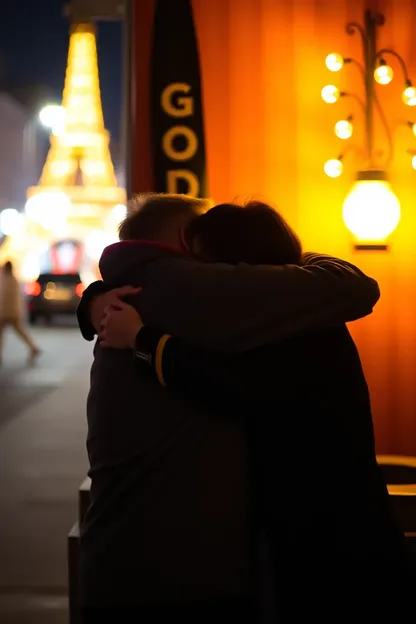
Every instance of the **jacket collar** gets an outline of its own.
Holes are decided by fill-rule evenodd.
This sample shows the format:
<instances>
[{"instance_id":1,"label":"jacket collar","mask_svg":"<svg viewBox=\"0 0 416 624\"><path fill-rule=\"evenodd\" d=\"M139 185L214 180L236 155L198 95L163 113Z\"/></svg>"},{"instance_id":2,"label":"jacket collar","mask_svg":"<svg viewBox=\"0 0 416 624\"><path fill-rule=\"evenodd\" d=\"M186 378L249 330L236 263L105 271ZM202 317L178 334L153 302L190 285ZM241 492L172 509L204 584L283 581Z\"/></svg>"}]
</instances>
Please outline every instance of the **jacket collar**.
<instances>
[{"instance_id":1,"label":"jacket collar","mask_svg":"<svg viewBox=\"0 0 416 624\"><path fill-rule=\"evenodd\" d=\"M106 247L103 252L102 257L106 256L115 251L119 250L120 248L132 246L141 247L152 247L166 251L178 255L182 255L184 251L173 246L155 241L145 240L128 240L115 243Z\"/></svg>"}]
</instances>

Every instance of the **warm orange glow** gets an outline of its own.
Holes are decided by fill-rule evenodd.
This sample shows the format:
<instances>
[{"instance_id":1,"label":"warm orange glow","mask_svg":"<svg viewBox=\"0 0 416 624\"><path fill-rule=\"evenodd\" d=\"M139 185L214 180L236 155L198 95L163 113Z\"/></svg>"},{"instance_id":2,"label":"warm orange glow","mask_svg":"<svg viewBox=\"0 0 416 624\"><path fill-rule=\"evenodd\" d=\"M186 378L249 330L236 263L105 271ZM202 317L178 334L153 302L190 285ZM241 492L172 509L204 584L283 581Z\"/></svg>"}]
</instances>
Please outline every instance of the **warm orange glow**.
<instances>
[{"instance_id":1,"label":"warm orange glow","mask_svg":"<svg viewBox=\"0 0 416 624\"><path fill-rule=\"evenodd\" d=\"M343 67L341 74L329 74L324 61L328 51L341 50L344 57L355 57L359 54L358 40L345 34L345 21L360 21L369 2L340 0L335 5L333 0L305 0L301 3L243 0L192 0L200 52L210 195L217 201L227 201L237 195L243 198L257 194L274 201L302 238L305 248L339 255L355 263L380 282L382 296L372 315L350 326L359 349L371 392L378 452L416 455L416 298L416 247L414 241L416 229L416 178L408 155L410 132L395 133L394 158L389 177L402 207L402 219L391 238L391 250L387 253L353 252L350 233L343 222L342 206L359 166L355 153L349 152L343 160L344 174L335 181L326 176L322 168L329 157L338 155L342 148L332 129L342 116L354 113L354 132L360 146L363 133L361 109L352 101L342 98L338 105L323 106L319 88L334 80L337 88L348 86L348 91L362 94L361 74L353 67ZM390 45L406 60L410 76L416 80L416 58L413 47L416 18L412 2L385 0L381 9L387 19L381 33L385 44ZM384 89L376 87L390 121L408 119L398 86ZM141 166L147 149L151 149L147 118L136 119L140 129L137 137L145 137L147 147L136 152ZM376 144L387 153L388 144L376 113ZM152 183L150 175L135 191ZM226 49L217 41L227 41ZM148 67L146 53L142 65ZM141 4L150 6L150 1L142 0ZM142 170L150 170L147 161ZM395 66L397 83L399 68Z\"/></svg>"},{"instance_id":2,"label":"warm orange glow","mask_svg":"<svg viewBox=\"0 0 416 624\"><path fill-rule=\"evenodd\" d=\"M76 285L75 290L76 295L80 298L81 298L83 293L85 289L85 287L83 283L80 283Z\"/></svg>"},{"instance_id":3,"label":"warm orange glow","mask_svg":"<svg viewBox=\"0 0 416 624\"><path fill-rule=\"evenodd\" d=\"M25 293L29 296L39 296L41 292L41 285L37 282L33 282L25 284Z\"/></svg>"}]
</instances>

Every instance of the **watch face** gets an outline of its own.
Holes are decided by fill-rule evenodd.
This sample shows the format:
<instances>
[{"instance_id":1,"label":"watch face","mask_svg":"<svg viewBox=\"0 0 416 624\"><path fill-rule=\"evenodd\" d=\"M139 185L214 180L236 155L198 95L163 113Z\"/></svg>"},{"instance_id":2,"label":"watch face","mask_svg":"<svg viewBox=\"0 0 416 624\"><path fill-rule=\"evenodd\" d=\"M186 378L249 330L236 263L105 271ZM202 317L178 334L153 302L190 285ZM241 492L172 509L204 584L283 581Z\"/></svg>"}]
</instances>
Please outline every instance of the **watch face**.
<instances>
[{"instance_id":1,"label":"watch face","mask_svg":"<svg viewBox=\"0 0 416 624\"><path fill-rule=\"evenodd\" d=\"M142 352L143 351L136 350L134 353L135 358L136 358L147 363L149 365L151 364L152 358L151 354Z\"/></svg>"}]
</instances>

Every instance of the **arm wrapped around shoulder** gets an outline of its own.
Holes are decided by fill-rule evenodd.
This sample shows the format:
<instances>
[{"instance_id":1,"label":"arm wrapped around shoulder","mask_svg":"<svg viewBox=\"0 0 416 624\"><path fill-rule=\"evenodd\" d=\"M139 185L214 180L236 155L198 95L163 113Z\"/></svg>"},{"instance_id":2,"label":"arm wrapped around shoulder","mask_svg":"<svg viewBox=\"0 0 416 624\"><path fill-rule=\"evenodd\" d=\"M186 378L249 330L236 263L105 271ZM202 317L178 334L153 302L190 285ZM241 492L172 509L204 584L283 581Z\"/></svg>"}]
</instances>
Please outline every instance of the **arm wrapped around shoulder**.
<instances>
[{"instance_id":1,"label":"arm wrapped around shoulder","mask_svg":"<svg viewBox=\"0 0 416 624\"><path fill-rule=\"evenodd\" d=\"M373 309L380 297L380 290L376 280L366 275L357 267L349 262L326 255L309 252L304 254L304 268L316 267L313 270L315 271L317 267L331 274L336 278L341 280L347 278L351 288L351 298L346 307L347 318L345 322L353 321L372 313Z\"/></svg>"},{"instance_id":2,"label":"arm wrapped around shoulder","mask_svg":"<svg viewBox=\"0 0 416 624\"><path fill-rule=\"evenodd\" d=\"M178 257L158 259L147 266L145 282L141 300L141 312L145 323L161 328L165 332L184 340L197 347L233 354L246 351L309 329L346 323L370 314L380 295L377 282L347 262L326 256L306 255L304 266L257 266L245 264L232 265L200 262Z\"/></svg>"}]
</instances>

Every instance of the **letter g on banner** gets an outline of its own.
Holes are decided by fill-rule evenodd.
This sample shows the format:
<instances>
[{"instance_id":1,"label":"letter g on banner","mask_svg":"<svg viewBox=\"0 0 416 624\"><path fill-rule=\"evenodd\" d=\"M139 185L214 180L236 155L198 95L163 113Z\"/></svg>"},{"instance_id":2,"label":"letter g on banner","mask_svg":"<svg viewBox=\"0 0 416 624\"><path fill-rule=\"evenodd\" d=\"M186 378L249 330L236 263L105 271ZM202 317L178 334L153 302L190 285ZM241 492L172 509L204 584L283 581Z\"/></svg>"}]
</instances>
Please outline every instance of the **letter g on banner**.
<instances>
[{"instance_id":1,"label":"letter g on banner","mask_svg":"<svg viewBox=\"0 0 416 624\"><path fill-rule=\"evenodd\" d=\"M172 83L167 86L162 93L161 102L162 109L169 115L174 118L183 118L194 114L194 97L189 97L179 96L179 94L188 94L191 90L191 85L184 83ZM174 96L178 95L175 102Z\"/></svg>"}]
</instances>

